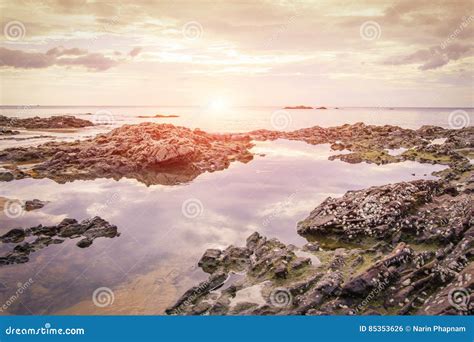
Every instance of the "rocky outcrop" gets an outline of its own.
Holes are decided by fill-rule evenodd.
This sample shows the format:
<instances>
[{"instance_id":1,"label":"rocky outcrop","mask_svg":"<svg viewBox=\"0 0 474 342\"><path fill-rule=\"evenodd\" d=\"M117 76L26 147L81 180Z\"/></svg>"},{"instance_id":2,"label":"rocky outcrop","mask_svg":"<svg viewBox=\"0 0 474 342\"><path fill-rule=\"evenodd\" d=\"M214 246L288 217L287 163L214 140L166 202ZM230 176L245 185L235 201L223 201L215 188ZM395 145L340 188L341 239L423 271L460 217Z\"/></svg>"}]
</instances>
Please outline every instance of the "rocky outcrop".
<instances>
[{"instance_id":1,"label":"rocky outcrop","mask_svg":"<svg viewBox=\"0 0 474 342\"><path fill-rule=\"evenodd\" d=\"M170 115L164 114L158 114L154 115L141 115L137 117L140 118L175 118L179 117L179 115L169 114Z\"/></svg>"},{"instance_id":2,"label":"rocky outcrop","mask_svg":"<svg viewBox=\"0 0 474 342\"><path fill-rule=\"evenodd\" d=\"M25 118L9 117L0 115L0 126L30 129L49 129L72 128L81 128L95 125L90 121L86 120L77 118L73 116L65 115L48 117L44 118L38 117Z\"/></svg>"},{"instance_id":3,"label":"rocky outcrop","mask_svg":"<svg viewBox=\"0 0 474 342\"><path fill-rule=\"evenodd\" d=\"M118 179L122 177L134 178L146 184L177 184L190 181L204 172L211 172L227 168L232 161L249 162L253 157L249 150L253 146L248 135L210 134L197 129L193 130L166 124L143 123L138 125L125 125L106 134L99 135L92 139L70 143L50 142L34 148L10 148L0 152L0 161L13 163L22 162L39 163L29 170L23 171L13 167L8 172L15 179L27 177L40 178L50 178L60 183L80 179L111 178Z\"/></svg>"},{"instance_id":4,"label":"rocky outcrop","mask_svg":"<svg viewBox=\"0 0 474 342\"><path fill-rule=\"evenodd\" d=\"M474 127L469 127L458 130L449 130L432 126L425 126L417 130L404 129L396 126L372 126L361 123L328 128L314 127L288 132L261 130L253 131L247 134L209 134L198 129L194 130L168 124L143 123L139 125L125 125L106 134L99 135L92 139L70 143L60 142L51 142L32 148L11 148L0 151L0 160L8 170L0 173L0 180L20 179L27 177L42 178L47 177L61 183L78 179L91 179L103 177L118 179L122 177L134 178L146 184L177 184L190 181L202 173L222 170L228 167L232 161L248 162L254 157L249 150L252 146L252 140L266 140L285 139L303 141L310 144L331 144L331 148L336 151L347 150L351 153L330 156L331 160L338 159L351 163L364 162L382 164L412 160L420 162L449 165L451 169L438 173L441 177L449 179L458 179L469 174L474 168L467 157L472 156L472 142L474 138ZM16 163L38 163L30 169L18 168ZM446 138L444 143L439 145L430 143L435 139ZM406 149L395 156L388 152L392 149Z\"/></svg>"},{"instance_id":5,"label":"rocky outcrop","mask_svg":"<svg viewBox=\"0 0 474 342\"><path fill-rule=\"evenodd\" d=\"M272 314L306 315L401 314L472 314L474 309L471 298L474 285L472 278L474 237L472 194L471 190L457 191L448 182L419 180L348 192L341 199L328 198L311 213L308 218L298 224L298 231L311 241L302 248L284 244L274 239L269 240L255 233L250 236L245 247L231 246L224 250L212 249L206 251L198 264L210 276L208 282L213 282L213 289L207 286L205 291L189 291L169 310L168 314L194 315L199 314L253 315ZM241 275L237 281L232 281L233 273Z\"/></svg>"},{"instance_id":6,"label":"rocky outcrop","mask_svg":"<svg viewBox=\"0 0 474 342\"><path fill-rule=\"evenodd\" d=\"M0 127L0 136L7 136L16 135L20 133L19 131L9 129L2 127Z\"/></svg>"},{"instance_id":7,"label":"rocky outcrop","mask_svg":"<svg viewBox=\"0 0 474 342\"><path fill-rule=\"evenodd\" d=\"M451 130L433 126L424 126L417 130L407 129L390 125L379 126L367 125L363 123L347 124L337 127L323 128L318 126L287 132L263 130L259 130L248 133L254 140L267 140L284 139L302 141L313 145L322 144L330 144L332 150L350 152L342 154L335 154L328 159L333 160L338 159L350 163L358 163L363 162L379 164L384 164L411 160L426 163L456 166L462 169L473 170L467 157L473 146L474 136L474 127L470 126L458 130L452 129ZM441 144L432 144L432 140L446 138L445 142ZM391 150L402 150L406 150L395 155L389 154Z\"/></svg>"},{"instance_id":8,"label":"rocky outcrop","mask_svg":"<svg viewBox=\"0 0 474 342\"><path fill-rule=\"evenodd\" d=\"M75 219L65 219L55 226L44 226L40 225L24 229L20 228L16 228L9 231L0 237L2 243L17 244L12 251L3 256L0 256L0 266L14 264L25 263L29 261L29 255L52 244L58 244L62 243L67 239L72 239L81 238L76 245L81 248L89 247L95 239L102 237L114 238L120 235L117 230L116 226L111 224L99 217L95 217L78 223ZM31 242L24 242L24 240L33 237L35 239Z\"/></svg>"},{"instance_id":9,"label":"rocky outcrop","mask_svg":"<svg viewBox=\"0 0 474 342\"><path fill-rule=\"evenodd\" d=\"M421 205L431 200L433 196L441 188L436 181L420 181L392 184L356 191L349 191L341 198L336 199L328 198L320 205L310 213L309 217L298 224L298 234L314 234L335 235L348 239L352 239L361 236L385 237L400 230L401 222L406 215Z\"/></svg>"},{"instance_id":10,"label":"rocky outcrop","mask_svg":"<svg viewBox=\"0 0 474 342\"><path fill-rule=\"evenodd\" d=\"M299 105L297 106L287 106L283 108L285 109L313 109L313 107L309 106Z\"/></svg>"}]
</instances>

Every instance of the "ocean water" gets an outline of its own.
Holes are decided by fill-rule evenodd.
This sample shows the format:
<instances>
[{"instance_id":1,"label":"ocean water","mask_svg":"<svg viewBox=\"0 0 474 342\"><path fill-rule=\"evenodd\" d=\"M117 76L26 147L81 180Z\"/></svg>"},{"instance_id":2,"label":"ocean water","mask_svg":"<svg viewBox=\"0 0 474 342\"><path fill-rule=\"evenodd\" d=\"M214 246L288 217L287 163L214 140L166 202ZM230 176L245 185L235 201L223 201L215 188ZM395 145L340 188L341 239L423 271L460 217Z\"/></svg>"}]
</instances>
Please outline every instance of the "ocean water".
<instances>
[{"instance_id":1,"label":"ocean water","mask_svg":"<svg viewBox=\"0 0 474 342\"><path fill-rule=\"evenodd\" d=\"M218 109L203 107L130 107L96 106L92 107L78 106L61 107L57 106L0 106L0 115L24 117L37 116L43 117L66 114L75 115L82 118L94 120L116 126L126 123L136 123L147 121L168 123L215 132L243 132L258 129L272 129L291 130L318 125L324 127L335 126L350 123L363 122L367 124L382 125L388 124L415 129L423 125L435 125L447 128L451 127L456 128L464 124L474 125L474 108L406 108L364 107L330 108L323 110L284 110L280 107L234 107ZM179 115L179 118L168 118L144 119L137 116L151 116L156 114Z\"/></svg>"},{"instance_id":2,"label":"ocean water","mask_svg":"<svg viewBox=\"0 0 474 342\"><path fill-rule=\"evenodd\" d=\"M248 164L233 163L228 170L203 174L190 183L172 186L157 185L147 186L132 179L99 179L58 184L48 179L37 180L27 179L0 184L0 197L26 200L36 198L49 202L42 209L26 212L14 219L0 214L0 235L12 228L56 224L66 217L82 220L97 215L118 226L121 236L112 239L99 237L89 248L81 249L75 246L76 240L68 240L58 245L51 245L31 255L28 263L0 267L0 302L4 302L17 291L18 285L33 280L24 293L0 314L160 314L188 288L207 276L195 265L207 248L224 248L231 244L244 245L247 237L255 231L300 246L307 241L296 234L296 224L328 196L341 196L347 191L395 182L419 179L433 179L432 171L443 170L443 166L407 162L380 166L362 163L353 165L337 161L329 161L328 156L332 154L328 145L311 146L302 142L279 140L271 142L258 142L252 151L259 154ZM92 117L100 110L112 112L113 119L102 127L53 134L56 139L72 139L86 137L122 124L146 121L137 115L178 114L179 118L154 119L153 122L165 122L212 131L243 131L285 125L288 130L316 125L330 126L361 121L372 124L391 124L414 128L427 124L450 127L449 116L456 109L344 109L287 111L282 114L290 121L271 119L278 108L246 108L223 115L204 113L195 108L156 108L116 107L110 108L58 107L52 108L33 108L17 112L11 108L2 108L2 114L20 116L70 114ZM94 301L94 291L107 287L114 295L114 302L103 308ZM0 143L2 147L43 142L52 138L43 137L24 141L5 140ZM14 244L0 244L0 256L12 249ZM22 136L43 134L51 136L51 132L22 132ZM472 121L473 110L464 110L468 119Z\"/></svg>"}]
</instances>

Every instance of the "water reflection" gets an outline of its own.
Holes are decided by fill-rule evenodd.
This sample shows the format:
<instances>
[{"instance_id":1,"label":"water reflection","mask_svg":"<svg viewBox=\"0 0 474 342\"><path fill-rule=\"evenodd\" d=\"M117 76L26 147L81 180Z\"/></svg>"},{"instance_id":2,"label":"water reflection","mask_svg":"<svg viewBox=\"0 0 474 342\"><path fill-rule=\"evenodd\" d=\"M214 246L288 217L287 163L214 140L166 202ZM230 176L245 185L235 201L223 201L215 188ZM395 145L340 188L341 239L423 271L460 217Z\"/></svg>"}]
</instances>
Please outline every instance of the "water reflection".
<instances>
[{"instance_id":1,"label":"water reflection","mask_svg":"<svg viewBox=\"0 0 474 342\"><path fill-rule=\"evenodd\" d=\"M230 244L243 245L247 236L256 230L266 236L279 238L282 242L303 245L306 241L296 233L296 222L304 217L327 196L340 196L346 191L394 182L424 178L433 178L430 173L444 168L440 166L407 162L379 166L362 163L354 165L326 159L331 153L327 145L312 146L301 142L279 140L272 142L258 142L253 152L261 154L248 164L234 163L225 171L203 174L189 184L174 186L153 185L148 187L134 180L124 179L117 181L105 179L58 184L48 179L37 180L27 179L1 184L0 196L24 199L38 198L50 202L40 210L28 212L16 219L0 216L0 235L12 228L56 224L66 217L82 220L97 215L117 226L122 236L112 239L98 239L87 249L78 249L73 239L58 245L51 245L34 254L28 264L6 266L0 269L0 301L3 302L14 293L18 283L22 283L31 278L35 281L19 299L10 305L7 312L17 314L41 314L62 312L79 301L85 301L88 305L81 313L105 313L92 305L91 296L96 288L105 286L127 294L117 299L116 313L161 313L164 307L175 300L189 284L204 278L204 274L194 266L206 248L224 248ZM185 215L182 204L189 199L198 200L203 206L197 215ZM148 311L138 310L144 301L154 304ZM173 283L173 289L162 287L163 278ZM158 303L153 302L154 297L164 299ZM0 246L0 253L11 246Z\"/></svg>"}]
</instances>

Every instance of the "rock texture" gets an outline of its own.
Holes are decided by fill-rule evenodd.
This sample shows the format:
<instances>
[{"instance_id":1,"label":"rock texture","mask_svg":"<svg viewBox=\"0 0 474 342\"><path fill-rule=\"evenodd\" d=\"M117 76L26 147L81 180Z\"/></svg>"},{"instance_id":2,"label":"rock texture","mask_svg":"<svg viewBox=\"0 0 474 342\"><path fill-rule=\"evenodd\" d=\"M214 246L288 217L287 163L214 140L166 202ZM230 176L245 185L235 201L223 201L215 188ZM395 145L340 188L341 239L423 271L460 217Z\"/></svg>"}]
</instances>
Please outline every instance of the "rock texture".
<instances>
[{"instance_id":1,"label":"rock texture","mask_svg":"<svg viewBox=\"0 0 474 342\"><path fill-rule=\"evenodd\" d=\"M340 199L327 199L298 225L298 231L312 241L300 249L273 239L269 240L255 233L248 238L246 247L230 247L222 251L213 249L206 251L198 265L210 275L209 279L186 293L166 313L187 315L206 314L254 315L271 314L312 315L345 314L472 314L474 309L471 299L474 289L473 258L474 237L472 192L455 192L435 181L421 181L394 184L348 193ZM230 274L242 274L238 281L229 283Z\"/></svg>"},{"instance_id":2,"label":"rock texture","mask_svg":"<svg viewBox=\"0 0 474 342\"><path fill-rule=\"evenodd\" d=\"M111 178L118 179L122 177L134 178L146 184L177 184L190 181L200 174L225 169L234 161L249 162L253 157L248 148L253 146L248 135L210 134L197 129L193 130L166 124L143 123L138 125L125 125L89 140L64 143L50 142L34 148L11 148L0 151L0 161L12 163L8 172L14 180L27 177L40 178L50 178L60 183L80 179ZM38 163L28 171L19 170L14 164L19 162Z\"/></svg>"},{"instance_id":3,"label":"rock texture","mask_svg":"<svg viewBox=\"0 0 474 342\"><path fill-rule=\"evenodd\" d=\"M37 199L32 199L34 200L29 200L25 201L24 207L26 211L30 211L43 208L44 206L47 202L42 201Z\"/></svg>"},{"instance_id":4,"label":"rock texture","mask_svg":"<svg viewBox=\"0 0 474 342\"><path fill-rule=\"evenodd\" d=\"M190 181L204 172L209 172L226 169L234 161L248 162L254 157L249 150L253 145L252 141L283 139L303 141L310 144L331 144L331 148L336 151L346 150L351 153L333 155L330 159L338 159L350 163L364 162L382 164L412 160L424 163L435 163L451 166L450 170L439 174L443 177L451 179L465 177L474 168L468 159L474 157L472 150L474 138L474 128L470 127L459 130L449 130L438 127L425 126L417 130L404 129L396 126L371 126L360 123L328 128L314 127L288 132L261 130L253 131L247 134L210 134L197 129L193 130L168 124L143 123L139 125L126 125L91 139L71 143L61 142L50 142L34 148L11 148L0 151L0 161L8 171L0 172L0 180L10 180L28 177L39 178L50 178L61 183L78 179L92 179L104 177L118 179L122 177L134 178L146 184L163 184L172 185ZM32 168L28 169L18 167L19 163L37 163ZM393 156L388 152L393 149L407 149L402 153ZM432 143L433 139L445 138L445 143L438 145Z\"/></svg>"},{"instance_id":5,"label":"rock texture","mask_svg":"<svg viewBox=\"0 0 474 342\"><path fill-rule=\"evenodd\" d=\"M350 150L349 154L339 155L334 157L350 163L369 162L380 164L408 160L447 165L446 169L438 173L439 179L397 183L348 192L340 198L327 198L297 225L297 231L309 241L301 248L284 244L274 239L269 240L255 233L248 238L246 247L240 248L231 246L225 250L207 250L198 265L210 275L208 279L184 294L182 298L168 310L167 314L186 315L210 314L247 315L278 314L297 315L460 314L474 314L473 294L474 288L474 210L473 206L474 172L469 159L473 155L474 129L470 127L459 130L448 130L436 127L426 126L415 131L392 126L379 127L356 124L325 129L316 127L291 132L257 131L249 133L253 139L262 140L280 138L305 141L311 144L330 143L333 150ZM406 148L399 155L390 155L387 150ZM434 144L434 139L445 138L440 144ZM234 282L235 274L241 274Z\"/></svg>"},{"instance_id":6,"label":"rock texture","mask_svg":"<svg viewBox=\"0 0 474 342\"><path fill-rule=\"evenodd\" d=\"M6 116L0 115L0 126L9 127L23 128L28 129L48 129L71 128L81 128L89 126L94 126L92 122L87 120L76 118L76 117L67 115L55 116L44 118L37 117L27 118L8 117Z\"/></svg>"},{"instance_id":7,"label":"rock texture","mask_svg":"<svg viewBox=\"0 0 474 342\"><path fill-rule=\"evenodd\" d=\"M3 256L0 256L0 266L14 264L25 263L29 261L29 255L52 244L58 244L62 243L67 239L71 239L82 238L77 242L77 246L83 248L90 246L96 238L104 237L113 238L119 236L116 226L111 224L99 217L95 217L78 223L75 219L65 219L56 226L44 226L40 225L24 229L20 228L16 228L9 231L0 237L1 243L17 244L12 251Z\"/></svg>"}]
</instances>

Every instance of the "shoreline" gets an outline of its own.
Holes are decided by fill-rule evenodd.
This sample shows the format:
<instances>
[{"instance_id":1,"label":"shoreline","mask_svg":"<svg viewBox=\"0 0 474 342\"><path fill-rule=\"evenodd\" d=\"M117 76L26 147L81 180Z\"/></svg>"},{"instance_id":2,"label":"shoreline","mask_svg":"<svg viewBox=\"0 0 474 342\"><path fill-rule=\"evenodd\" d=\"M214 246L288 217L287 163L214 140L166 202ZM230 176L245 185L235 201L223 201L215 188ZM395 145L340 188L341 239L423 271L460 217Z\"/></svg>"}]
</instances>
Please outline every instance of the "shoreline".
<instances>
[{"instance_id":1,"label":"shoreline","mask_svg":"<svg viewBox=\"0 0 474 342\"><path fill-rule=\"evenodd\" d=\"M422 185L431 184L438 189L431 197L450 196L457 205L467 198L472 203L472 166L468 157L472 156L472 138L474 129L470 127L460 130L448 130L437 127L423 127L417 130L402 129L394 126L370 126L362 124L348 125L329 128L313 127L290 132L260 130L247 133L227 134L211 134L198 130L191 130L173 125L144 123L140 125L128 125L88 140L71 143L48 143L29 150L18 148L8 149L11 157L10 162L27 162L35 153L44 159L35 159L47 165L53 161L58 165L57 174L28 174L28 170L24 171L28 178L49 178L61 182L65 179L61 173L64 166L67 173L66 181L81 179L74 172L76 160L70 156L90 151L94 144L116 146L114 141L126 139L133 141L138 136L133 129L147 129L151 137L157 132L166 147L177 137L195 145L200 144L207 147L197 153L175 149L165 151L173 156L168 159L166 153L160 155L159 167L153 163L150 170L155 174L155 178L143 178L147 173L116 174L117 179L132 175L138 180L155 181L158 174L173 175L186 164L192 172L193 179L204 172L222 171L235 161L250 162L252 141L260 141L282 139L301 141L314 145L329 143L334 154L331 158L350 163L365 163L385 164L411 160L423 163L447 165L447 169L437 172L438 181L423 181ZM274 314L285 312L289 314L302 314L299 302L293 307L255 307L251 305L229 305L237 292L266 281L273 281L278 285L287 285L293 299L298 294L291 289L298 284L307 290L326 288L327 284L333 284L336 292L344 290L343 284L350 284L346 268L349 262L355 262L360 255L349 249L334 254L344 246L334 249L323 247L324 243L315 244L320 238L311 232L313 236L304 251L261 236L256 240L261 247L233 247L207 256L201 263L212 275L203 285L199 285L197 295L195 290L183 300L189 303L182 308L178 304L167 312L174 315L179 308L178 314L201 314L216 310L215 314L259 314L263 313ZM337 229L335 235L335 246L362 242L363 248L374 249L374 254L381 253L378 257L389 257L393 253L398 258L397 249L407 250L411 264L423 253L431 251L422 243L410 243L400 246L396 243L405 243L402 238L387 245L367 245L357 237L342 236ZM210 301L208 296L216 296L212 288L225 284L225 280L234 271L247 272L241 284L230 284L222 294L230 303L220 303L219 309L214 305L206 306L201 303ZM275 246L282 251L280 255L266 254L259 255L256 260L263 258L275 265L253 279L247 275L253 271L252 261L246 260L260 248L272 250ZM311 258L301 256L303 252L320 259L327 267L334 263L332 277L319 278L321 269L316 272ZM371 254L367 261L363 254L364 261L354 269L362 265L365 271L375 267L376 272L381 272L376 259ZM88 163L94 172L89 175L90 179L103 178L104 170ZM274 285L261 289L266 303L271 303L270 295L274 289ZM390 155L385 149L408 148L399 155ZM219 270L207 268L207 260L213 260ZM374 286L369 284L363 292L363 296L369 296ZM331 308L328 314L353 314ZM44 165L40 168L32 167L34 171L49 172L49 168ZM288 262L292 266L280 267L279 257ZM433 145L431 141L443 138L447 139L439 145ZM414 181L399 183L403 191ZM434 202L427 198L422 200L421 206ZM327 298L340 298L330 291ZM309 279L303 278L305 274L319 277ZM371 190L386 192L382 186ZM306 314L319 314L314 311L302 311ZM173 182L181 182L181 178L173 178ZM342 266L338 264L341 258L345 260ZM236 153L241 157L228 158ZM343 300L337 304L347 305ZM324 224L331 222L324 218ZM404 264L394 267L408 267ZM206 284L213 286L206 290ZM327 239L329 233L323 232ZM446 258L452 253L447 251ZM111 153L112 159L117 154ZM466 229L461 234L468 234ZM221 164L215 164L221 159ZM458 235L454 241L459 241Z\"/></svg>"}]
</instances>

